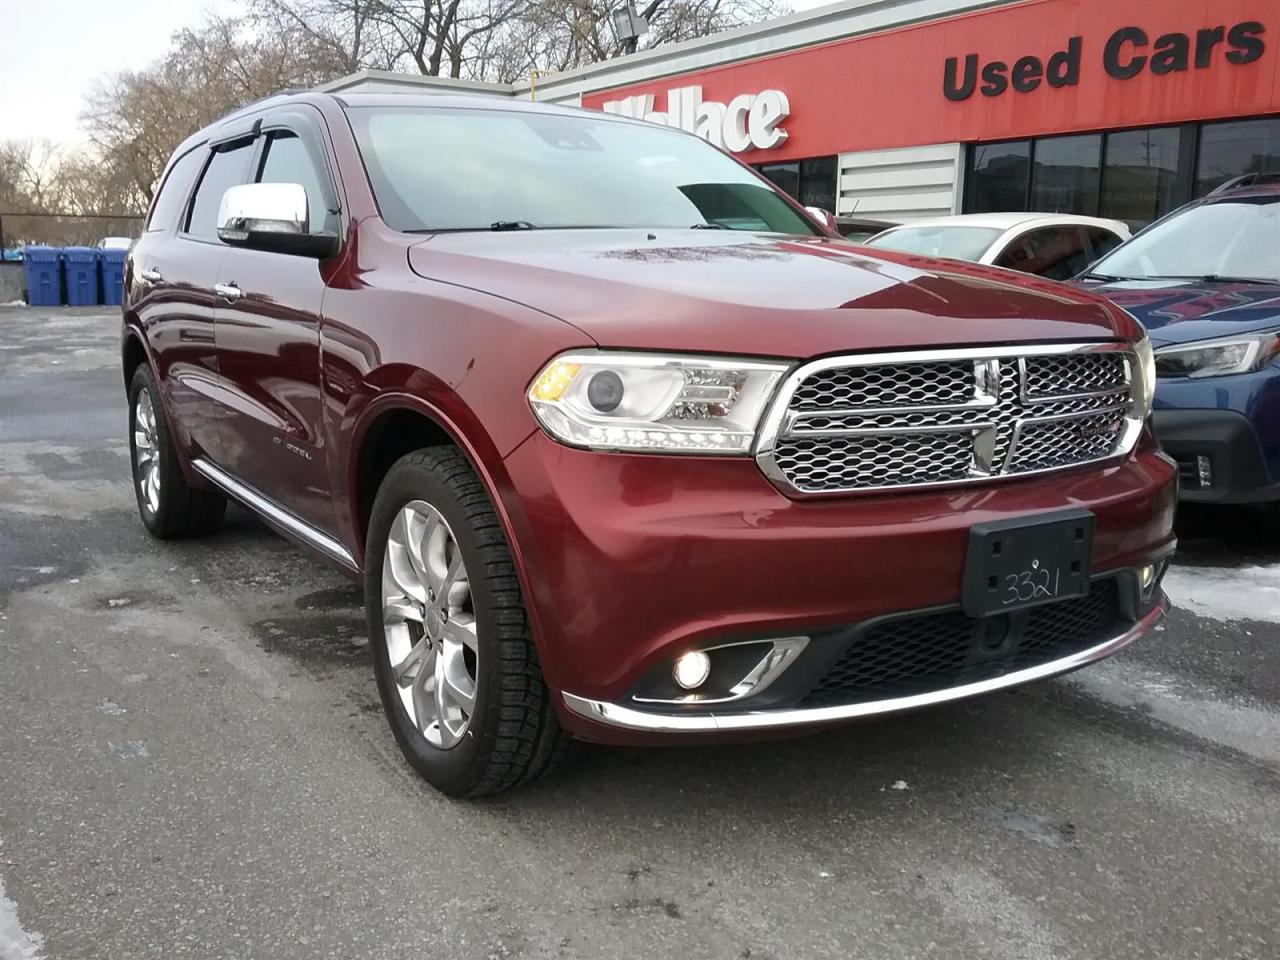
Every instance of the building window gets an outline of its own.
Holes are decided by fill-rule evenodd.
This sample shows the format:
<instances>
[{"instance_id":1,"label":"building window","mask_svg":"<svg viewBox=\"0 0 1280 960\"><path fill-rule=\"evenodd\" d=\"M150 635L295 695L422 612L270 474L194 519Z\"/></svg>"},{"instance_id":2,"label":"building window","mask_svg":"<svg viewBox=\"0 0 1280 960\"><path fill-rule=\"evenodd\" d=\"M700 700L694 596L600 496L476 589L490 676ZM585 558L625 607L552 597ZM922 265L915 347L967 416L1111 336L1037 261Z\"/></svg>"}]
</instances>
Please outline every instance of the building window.
<instances>
[{"instance_id":1,"label":"building window","mask_svg":"<svg viewBox=\"0 0 1280 960\"><path fill-rule=\"evenodd\" d=\"M795 161L760 164L755 168L768 179L803 205L819 207L832 213L836 212L837 159L834 155Z\"/></svg>"},{"instance_id":2,"label":"building window","mask_svg":"<svg viewBox=\"0 0 1280 960\"><path fill-rule=\"evenodd\" d=\"M1183 130L1177 126L1110 133L1106 138L1102 183L1101 216L1125 221L1132 226L1149 223L1178 206L1177 173Z\"/></svg>"},{"instance_id":3,"label":"building window","mask_svg":"<svg viewBox=\"0 0 1280 960\"><path fill-rule=\"evenodd\" d=\"M1203 124L1196 175L1195 196L1203 196L1229 179L1249 173L1280 173L1280 118L1272 118Z\"/></svg>"},{"instance_id":4,"label":"building window","mask_svg":"<svg viewBox=\"0 0 1280 960\"><path fill-rule=\"evenodd\" d=\"M1055 137L1036 140L1033 153L1031 189L1029 210L1044 212L1096 214L1098 208L1101 136L1094 134Z\"/></svg>"},{"instance_id":5,"label":"building window","mask_svg":"<svg viewBox=\"0 0 1280 960\"><path fill-rule=\"evenodd\" d=\"M1026 209L1028 181L1030 169L1030 141L1023 140L993 144L980 144L972 147L969 180L969 212L992 212L1021 211Z\"/></svg>"},{"instance_id":6,"label":"building window","mask_svg":"<svg viewBox=\"0 0 1280 960\"><path fill-rule=\"evenodd\" d=\"M1250 173L1280 173L1280 116L1232 121L1222 121L971 145L968 151L964 212L1053 212L1101 216L1124 221L1136 230L1235 177Z\"/></svg>"}]
</instances>

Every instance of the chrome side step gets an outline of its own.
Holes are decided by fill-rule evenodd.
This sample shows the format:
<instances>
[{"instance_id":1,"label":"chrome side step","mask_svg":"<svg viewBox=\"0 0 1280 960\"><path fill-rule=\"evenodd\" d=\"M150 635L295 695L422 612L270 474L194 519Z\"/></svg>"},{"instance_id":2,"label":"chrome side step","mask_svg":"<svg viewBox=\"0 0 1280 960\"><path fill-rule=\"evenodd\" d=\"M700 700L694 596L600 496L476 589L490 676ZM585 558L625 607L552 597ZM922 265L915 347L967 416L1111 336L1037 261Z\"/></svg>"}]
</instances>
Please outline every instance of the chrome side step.
<instances>
[{"instance_id":1,"label":"chrome side step","mask_svg":"<svg viewBox=\"0 0 1280 960\"><path fill-rule=\"evenodd\" d=\"M202 458L196 458L192 460L193 468L228 494L281 529L332 558L354 570L358 569L356 562L350 553L339 541L302 520L250 486L238 480L219 467Z\"/></svg>"}]
</instances>

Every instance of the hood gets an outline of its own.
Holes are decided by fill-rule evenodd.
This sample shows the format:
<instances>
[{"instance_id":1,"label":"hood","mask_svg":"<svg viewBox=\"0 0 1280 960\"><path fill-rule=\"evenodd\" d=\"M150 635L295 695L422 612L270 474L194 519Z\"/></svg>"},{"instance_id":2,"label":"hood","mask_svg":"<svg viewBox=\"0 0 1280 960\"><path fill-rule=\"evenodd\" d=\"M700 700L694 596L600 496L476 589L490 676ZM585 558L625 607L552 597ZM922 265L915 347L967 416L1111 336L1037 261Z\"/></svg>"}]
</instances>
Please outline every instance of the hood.
<instances>
[{"instance_id":1,"label":"hood","mask_svg":"<svg viewBox=\"0 0 1280 960\"><path fill-rule=\"evenodd\" d=\"M1137 334L1131 319L1092 295L1073 288L1000 269L860 248L840 241L739 233L653 230L568 230L448 233L434 235L408 248L409 265L418 275L487 292L540 310L576 326L601 346L802 358L843 351L1041 341L1091 341Z\"/></svg>"},{"instance_id":2,"label":"hood","mask_svg":"<svg viewBox=\"0 0 1280 960\"><path fill-rule=\"evenodd\" d=\"M1238 334L1280 325L1280 285L1263 283L1150 280L1125 280L1106 283L1084 283L1084 288L1103 295L1138 319L1149 330L1153 344L1160 345L1190 342Z\"/></svg>"}]
</instances>

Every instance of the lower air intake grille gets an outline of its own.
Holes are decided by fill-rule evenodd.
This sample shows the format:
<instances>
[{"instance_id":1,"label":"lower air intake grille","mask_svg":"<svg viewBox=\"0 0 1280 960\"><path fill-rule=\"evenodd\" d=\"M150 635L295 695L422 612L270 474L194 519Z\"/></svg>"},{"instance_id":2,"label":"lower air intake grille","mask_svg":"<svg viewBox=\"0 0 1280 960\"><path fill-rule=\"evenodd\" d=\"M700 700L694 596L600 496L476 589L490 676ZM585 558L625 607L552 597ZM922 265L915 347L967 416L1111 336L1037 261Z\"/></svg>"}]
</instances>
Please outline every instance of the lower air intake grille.
<instances>
[{"instance_id":1,"label":"lower air intake grille","mask_svg":"<svg viewBox=\"0 0 1280 960\"><path fill-rule=\"evenodd\" d=\"M1087 596L1048 604L1013 614L977 619L958 611L911 615L882 622L859 634L801 702L804 707L839 705L922 694L974 682L1055 661L1103 642L1126 629L1120 605L1119 587L1115 579L1095 580Z\"/></svg>"}]
</instances>

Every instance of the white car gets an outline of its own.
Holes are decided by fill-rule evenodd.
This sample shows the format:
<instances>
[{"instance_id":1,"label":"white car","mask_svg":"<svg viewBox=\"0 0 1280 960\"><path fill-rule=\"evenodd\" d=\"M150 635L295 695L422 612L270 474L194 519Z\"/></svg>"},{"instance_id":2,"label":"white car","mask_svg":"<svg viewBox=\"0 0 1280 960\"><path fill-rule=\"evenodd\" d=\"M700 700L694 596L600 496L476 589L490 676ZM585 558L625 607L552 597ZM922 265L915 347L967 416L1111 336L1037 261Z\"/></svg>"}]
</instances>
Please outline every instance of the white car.
<instances>
[{"instance_id":1,"label":"white car","mask_svg":"<svg viewBox=\"0 0 1280 960\"><path fill-rule=\"evenodd\" d=\"M1129 227L1121 221L1074 215L1037 213L980 213L913 221L884 231L865 241L865 245L916 254L964 260L999 266L1058 280L1067 280L1082 272L1091 264L1130 237Z\"/></svg>"},{"instance_id":2,"label":"white car","mask_svg":"<svg viewBox=\"0 0 1280 960\"><path fill-rule=\"evenodd\" d=\"M129 250L133 242L133 238L127 237L110 236L102 238L97 245L99 249L110 250Z\"/></svg>"}]
</instances>

